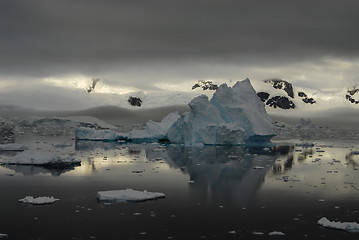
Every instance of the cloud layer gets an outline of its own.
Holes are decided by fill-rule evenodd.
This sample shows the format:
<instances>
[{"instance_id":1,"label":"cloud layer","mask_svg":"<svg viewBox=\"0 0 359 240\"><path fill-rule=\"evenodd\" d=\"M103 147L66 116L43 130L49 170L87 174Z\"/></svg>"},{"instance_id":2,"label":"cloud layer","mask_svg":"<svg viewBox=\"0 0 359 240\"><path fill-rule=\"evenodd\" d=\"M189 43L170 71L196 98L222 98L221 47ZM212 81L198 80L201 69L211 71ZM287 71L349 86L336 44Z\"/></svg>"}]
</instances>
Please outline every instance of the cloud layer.
<instances>
[{"instance_id":1,"label":"cloud layer","mask_svg":"<svg viewBox=\"0 0 359 240\"><path fill-rule=\"evenodd\" d=\"M0 1L0 80L28 80L76 75L99 77L105 79L109 85L115 85L146 89L155 89L162 84L173 84L200 79L242 79L248 76L260 80L271 77L288 78L288 80L321 86L326 76L319 77L322 65L329 66L328 61L357 64L359 53L358 9L359 3L355 0L338 1L334 0L301 1L287 0L253 0L249 1L239 0L196 0L156 0L122 1L108 0L97 1L93 0L27 0ZM337 71L336 81L329 82L330 87L342 86L346 82L353 84L358 81L358 73L353 66L349 69L344 67ZM306 76L301 79L296 71ZM295 69L300 65L303 69Z\"/></svg>"}]
</instances>

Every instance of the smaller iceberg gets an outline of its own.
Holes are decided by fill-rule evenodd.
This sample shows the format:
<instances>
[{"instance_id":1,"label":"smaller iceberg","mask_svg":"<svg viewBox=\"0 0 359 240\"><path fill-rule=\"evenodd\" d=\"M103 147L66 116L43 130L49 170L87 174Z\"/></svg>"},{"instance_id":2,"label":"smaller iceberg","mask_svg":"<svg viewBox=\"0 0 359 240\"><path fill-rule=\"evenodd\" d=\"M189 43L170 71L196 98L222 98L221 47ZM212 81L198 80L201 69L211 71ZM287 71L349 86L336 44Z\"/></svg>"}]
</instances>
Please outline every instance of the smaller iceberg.
<instances>
[{"instance_id":1,"label":"smaller iceberg","mask_svg":"<svg viewBox=\"0 0 359 240\"><path fill-rule=\"evenodd\" d=\"M104 141L117 141L122 140L134 142L154 142L163 140L167 140L167 134L168 130L172 125L180 116L177 112L173 112L164 117L160 122L155 122L151 120L147 122L145 128L140 130L134 130L129 133L121 133L106 129L101 129L97 130L93 128L81 127L76 130L76 139L79 140Z\"/></svg>"},{"instance_id":2,"label":"smaller iceberg","mask_svg":"<svg viewBox=\"0 0 359 240\"><path fill-rule=\"evenodd\" d=\"M350 232L359 232L359 223L355 222L349 222L331 221L326 218L327 217L322 217L319 221L318 219L318 224L324 227L336 229L340 230L344 230Z\"/></svg>"},{"instance_id":3,"label":"smaller iceberg","mask_svg":"<svg viewBox=\"0 0 359 240\"><path fill-rule=\"evenodd\" d=\"M143 201L156 199L165 197L165 194L157 192L149 192L145 190L144 191L140 191L131 189L128 189L124 190L119 190L103 191L99 191L97 194L97 198L101 201L114 201L118 202L135 201Z\"/></svg>"},{"instance_id":4,"label":"smaller iceberg","mask_svg":"<svg viewBox=\"0 0 359 240\"><path fill-rule=\"evenodd\" d=\"M76 160L72 157L68 156L62 156L54 154L49 152L37 151L32 151L28 150L17 154L15 156L4 159L0 159L0 162L4 164L12 164L35 165L46 165L51 166L49 165L56 167L56 166L60 167L63 166L76 165L80 165L81 161L80 160Z\"/></svg>"},{"instance_id":5,"label":"smaller iceberg","mask_svg":"<svg viewBox=\"0 0 359 240\"><path fill-rule=\"evenodd\" d=\"M38 205L51 204L57 201L59 201L59 199L57 199L52 196L50 197L46 197L48 196L34 198L33 196L26 196L25 198L18 200L20 203L29 204Z\"/></svg>"}]
</instances>

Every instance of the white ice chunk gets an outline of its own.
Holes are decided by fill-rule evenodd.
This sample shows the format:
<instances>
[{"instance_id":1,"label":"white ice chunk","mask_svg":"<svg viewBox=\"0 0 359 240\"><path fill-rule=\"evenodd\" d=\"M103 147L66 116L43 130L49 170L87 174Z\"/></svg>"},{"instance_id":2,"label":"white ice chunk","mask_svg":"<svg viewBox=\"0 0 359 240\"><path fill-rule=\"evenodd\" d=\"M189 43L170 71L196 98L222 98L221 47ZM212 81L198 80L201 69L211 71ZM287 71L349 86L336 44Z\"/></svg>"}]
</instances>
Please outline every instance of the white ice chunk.
<instances>
[{"instance_id":1,"label":"white ice chunk","mask_svg":"<svg viewBox=\"0 0 359 240\"><path fill-rule=\"evenodd\" d=\"M272 236L284 236L287 235L282 232L278 231L277 231L273 231L271 232L267 235Z\"/></svg>"},{"instance_id":2,"label":"white ice chunk","mask_svg":"<svg viewBox=\"0 0 359 240\"><path fill-rule=\"evenodd\" d=\"M19 202L27 204L40 205L47 204L51 204L57 201L59 201L60 200L53 197L54 196L49 197L45 196L46 197L39 197L35 198L32 196L26 196L25 198L18 200Z\"/></svg>"},{"instance_id":3,"label":"white ice chunk","mask_svg":"<svg viewBox=\"0 0 359 240\"><path fill-rule=\"evenodd\" d=\"M203 95L194 98L189 104L190 112L184 113L171 127L168 132L168 137L171 142L189 145L205 144L209 145L213 144L220 145L236 145L256 141L267 141L275 135L273 124L266 111L263 102L260 100L248 79L241 82L237 82L232 88L223 83L214 94L212 99L209 101L207 96Z\"/></svg>"},{"instance_id":4,"label":"white ice chunk","mask_svg":"<svg viewBox=\"0 0 359 240\"><path fill-rule=\"evenodd\" d=\"M145 190L144 191L140 191L131 189L128 189L124 190L118 190L104 191L100 191L97 193L97 197L99 200L106 201L117 201L121 202L128 201L142 201L155 199L160 198L164 198L165 194L157 192L149 192Z\"/></svg>"},{"instance_id":5,"label":"white ice chunk","mask_svg":"<svg viewBox=\"0 0 359 240\"><path fill-rule=\"evenodd\" d=\"M9 235L5 234L0 233L0 239L4 239L9 237L7 236Z\"/></svg>"},{"instance_id":6,"label":"white ice chunk","mask_svg":"<svg viewBox=\"0 0 359 240\"><path fill-rule=\"evenodd\" d=\"M26 149L26 147L25 146L20 144L13 143L11 144L1 144L0 147L0 151L22 151Z\"/></svg>"},{"instance_id":7,"label":"white ice chunk","mask_svg":"<svg viewBox=\"0 0 359 240\"><path fill-rule=\"evenodd\" d=\"M349 222L331 221L326 218L327 217L322 217L319 221L318 219L318 224L324 227L336 229L343 230L350 232L359 232L359 223L355 222Z\"/></svg>"},{"instance_id":8,"label":"white ice chunk","mask_svg":"<svg viewBox=\"0 0 359 240\"><path fill-rule=\"evenodd\" d=\"M78 164L82 163L78 160L73 159L75 158L69 156L57 155L50 152L36 151L32 151L28 150L17 154L15 156L4 159L0 159L0 163L1 162L5 164L15 164L36 165L61 165Z\"/></svg>"}]
</instances>

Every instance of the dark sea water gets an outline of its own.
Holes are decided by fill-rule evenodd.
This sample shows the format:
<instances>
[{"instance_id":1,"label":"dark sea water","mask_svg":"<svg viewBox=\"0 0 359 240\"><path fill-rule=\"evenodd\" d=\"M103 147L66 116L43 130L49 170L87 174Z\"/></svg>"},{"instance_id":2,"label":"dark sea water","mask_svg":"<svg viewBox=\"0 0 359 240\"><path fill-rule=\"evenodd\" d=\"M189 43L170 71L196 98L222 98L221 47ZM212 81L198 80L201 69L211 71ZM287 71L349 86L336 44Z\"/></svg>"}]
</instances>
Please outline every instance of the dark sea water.
<instances>
[{"instance_id":1,"label":"dark sea water","mask_svg":"<svg viewBox=\"0 0 359 240\"><path fill-rule=\"evenodd\" d=\"M293 143L276 142L272 148L248 148L241 146L231 147L215 146L197 147L151 144L122 144L79 141L72 150L82 161L82 166L66 169L51 169L33 166L7 165L0 166L0 233L7 233L10 239L359 239L359 233L353 233L320 227L317 222L323 215L332 221L359 222L359 196L358 145L319 143L311 147L297 146ZM106 203L96 200L97 191L127 189L127 188L165 193L166 197L158 200L139 202ZM37 196L53 196L61 200L53 204L36 206L20 204L18 200L28 195ZM285 236L269 236L273 231L282 232Z\"/></svg>"}]
</instances>

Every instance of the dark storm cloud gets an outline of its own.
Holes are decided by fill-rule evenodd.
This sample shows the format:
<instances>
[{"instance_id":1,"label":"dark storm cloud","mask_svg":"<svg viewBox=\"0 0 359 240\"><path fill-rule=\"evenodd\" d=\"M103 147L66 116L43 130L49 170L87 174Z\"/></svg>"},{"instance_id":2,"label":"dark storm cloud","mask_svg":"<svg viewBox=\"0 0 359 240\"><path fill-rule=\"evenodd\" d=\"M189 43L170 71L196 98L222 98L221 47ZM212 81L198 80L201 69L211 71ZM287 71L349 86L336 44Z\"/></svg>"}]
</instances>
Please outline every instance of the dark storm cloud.
<instances>
[{"instance_id":1,"label":"dark storm cloud","mask_svg":"<svg viewBox=\"0 0 359 240\"><path fill-rule=\"evenodd\" d=\"M216 62L236 64L247 63L273 64L317 58L324 56L357 57L359 53L359 33L357 24L359 20L359 1L313 0L294 1L288 0L259 1L255 0L248 1L178 0L115 1L101 0L46 0L40 1L0 0L0 75L29 75L38 77L76 72L94 74L117 68L121 70L129 66L152 64L169 64L174 65L183 63L200 62L211 64Z\"/></svg>"}]
</instances>

